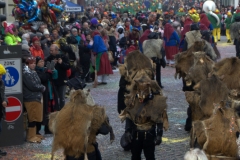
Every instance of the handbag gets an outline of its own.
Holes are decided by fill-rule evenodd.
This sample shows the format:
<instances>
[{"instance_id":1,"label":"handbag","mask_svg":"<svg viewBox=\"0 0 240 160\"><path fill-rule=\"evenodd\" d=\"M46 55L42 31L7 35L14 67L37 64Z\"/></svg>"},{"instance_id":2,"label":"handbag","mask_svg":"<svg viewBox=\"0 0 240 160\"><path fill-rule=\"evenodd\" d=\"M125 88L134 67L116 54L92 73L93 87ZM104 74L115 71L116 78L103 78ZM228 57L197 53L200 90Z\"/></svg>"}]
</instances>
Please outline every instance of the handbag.
<instances>
[{"instance_id":1,"label":"handbag","mask_svg":"<svg viewBox=\"0 0 240 160\"><path fill-rule=\"evenodd\" d=\"M110 62L110 63L114 62L113 54L112 51L108 51L107 54L108 54L108 58Z\"/></svg>"}]
</instances>

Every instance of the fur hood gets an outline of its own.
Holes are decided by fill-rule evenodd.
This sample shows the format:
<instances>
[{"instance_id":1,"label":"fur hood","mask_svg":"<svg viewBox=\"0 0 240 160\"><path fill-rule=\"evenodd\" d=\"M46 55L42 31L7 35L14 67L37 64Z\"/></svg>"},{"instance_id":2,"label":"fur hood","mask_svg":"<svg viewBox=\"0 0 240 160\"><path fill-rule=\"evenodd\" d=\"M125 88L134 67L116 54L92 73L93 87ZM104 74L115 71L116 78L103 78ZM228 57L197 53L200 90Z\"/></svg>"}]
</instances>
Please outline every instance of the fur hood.
<instances>
[{"instance_id":1,"label":"fur hood","mask_svg":"<svg viewBox=\"0 0 240 160\"><path fill-rule=\"evenodd\" d=\"M205 40L204 39L205 43L204 50L207 56L208 55L214 62L217 58L217 56L213 48L210 43Z\"/></svg>"},{"instance_id":2,"label":"fur hood","mask_svg":"<svg viewBox=\"0 0 240 160\"><path fill-rule=\"evenodd\" d=\"M162 54L160 52L162 48L163 41L160 39L147 39L149 40L145 40L143 43L143 51L144 55L145 55L149 58L156 57L160 59L162 59Z\"/></svg>"}]
</instances>

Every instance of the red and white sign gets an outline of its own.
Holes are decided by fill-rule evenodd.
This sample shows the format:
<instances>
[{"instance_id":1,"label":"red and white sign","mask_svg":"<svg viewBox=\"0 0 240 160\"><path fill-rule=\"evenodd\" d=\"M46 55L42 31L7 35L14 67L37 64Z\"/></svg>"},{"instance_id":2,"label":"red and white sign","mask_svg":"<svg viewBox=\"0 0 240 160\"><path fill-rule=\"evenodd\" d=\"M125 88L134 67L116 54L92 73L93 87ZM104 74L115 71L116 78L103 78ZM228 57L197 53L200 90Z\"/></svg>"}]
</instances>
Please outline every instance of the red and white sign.
<instances>
[{"instance_id":1,"label":"red and white sign","mask_svg":"<svg viewBox=\"0 0 240 160\"><path fill-rule=\"evenodd\" d=\"M12 122L17 120L20 116L22 112L22 105L20 100L15 97L9 96L8 98L7 96L8 102L8 106L5 108L6 112L6 117L5 121L8 122Z\"/></svg>"}]
</instances>

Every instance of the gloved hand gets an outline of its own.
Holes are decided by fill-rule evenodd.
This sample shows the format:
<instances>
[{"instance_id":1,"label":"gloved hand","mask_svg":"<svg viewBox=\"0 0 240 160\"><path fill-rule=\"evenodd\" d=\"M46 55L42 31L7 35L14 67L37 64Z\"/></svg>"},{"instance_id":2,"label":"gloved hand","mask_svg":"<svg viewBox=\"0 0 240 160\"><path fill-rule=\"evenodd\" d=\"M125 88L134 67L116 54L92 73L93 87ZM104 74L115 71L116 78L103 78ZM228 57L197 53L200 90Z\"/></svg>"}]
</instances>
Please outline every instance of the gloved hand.
<instances>
[{"instance_id":1,"label":"gloved hand","mask_svg":"<svg viewBox=\"0 0 240 160\"><path fill-rule=\"evenodd\" d=\"M155 145L160 145L162 142L162 136L157 136L155 141Z\"/></svg>"},{"instance_id":2,"label":"gloved hand","mask_svg":"<svg viewBox=\"0 0 240 160\"><path fill-rule=\"evenodd\" d=\"M48 61L46 65L47 70L51 70L50 62Z\"/></svg>"},{"instance_id":3,"label":"gloved hand","mask_svg":"<svg viewBox=\"0 0 240 160\"><path fill-rule=\"evenodd\" d=\"M50 70L53 70L51 71L55 70L55 64L54 60L52 60L50 66Z\"/></svg>"},{"instance_id":4,"label":"gloved hand","mask_svg":"<svg viewBox=\"0 0 240 160\"><path fill-rule=\"evenodd\" d=\"M160 145L162 141L163 129L163 123L158 123L157 126L157 136L155 141L155 145Z\"/></svg>"},{"instance_id":5,"label":"gloved hand","mask_svg":"<svg viewBox=\"0 0 240 160\"><path fill-rule=\"evenodd\" d=\"M131 143L132 139L132 134L128 131L126 131L124 135L125 135L125 140L130 143Z\"/></svg>"}]
</instances>

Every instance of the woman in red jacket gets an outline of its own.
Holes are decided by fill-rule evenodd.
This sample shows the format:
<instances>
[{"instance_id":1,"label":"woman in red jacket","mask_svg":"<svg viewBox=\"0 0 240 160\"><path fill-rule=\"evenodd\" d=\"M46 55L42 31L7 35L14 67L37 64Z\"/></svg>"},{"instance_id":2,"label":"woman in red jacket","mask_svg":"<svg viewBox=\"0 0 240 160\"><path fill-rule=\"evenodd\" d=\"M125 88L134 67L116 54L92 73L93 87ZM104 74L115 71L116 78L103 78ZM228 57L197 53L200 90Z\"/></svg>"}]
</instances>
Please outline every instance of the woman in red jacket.
<instances>
[{"instance_id":1,"label":"woman in red jacket","mask_svg":"<svg viewBox=\"0 0 240 160\"><path fill-rule=\"evenodd\" d=\"M40 41L38 37L36 36L32 38L32 46L30 47L30 51L33 57L37 57L38 56L42 58L43 59L44 59L44 55L43 50L42 50Z\"/></svg>"}]
</instances>

